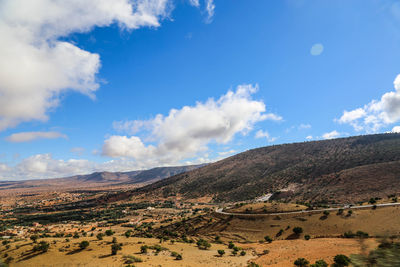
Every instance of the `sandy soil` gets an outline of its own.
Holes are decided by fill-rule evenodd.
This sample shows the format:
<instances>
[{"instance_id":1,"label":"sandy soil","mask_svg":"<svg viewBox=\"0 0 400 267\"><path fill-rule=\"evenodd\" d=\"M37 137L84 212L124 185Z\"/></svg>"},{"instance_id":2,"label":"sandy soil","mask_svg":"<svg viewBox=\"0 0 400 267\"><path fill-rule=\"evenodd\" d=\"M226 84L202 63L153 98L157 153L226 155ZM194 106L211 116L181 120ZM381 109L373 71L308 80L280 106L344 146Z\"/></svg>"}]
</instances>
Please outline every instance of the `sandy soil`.
<instances>
[{"instance_id":1,"label":"sandy soil","mask_svg":"<svg viewBox=\"0 0 400 267\"><path fill-rule=\"evenodd\" d=\"M259 254L263 254L263 250L269 250L269 253L261 256L253 261L262 266L285 267L292 266L295 260L300 257L305 258L312 263L320 259L324 259L329 264L333 263L333 257L338 254L350 255L353 254L358 254L362 251L360 242L355 239L325 238L320 239L304 240L281 240L275 241L269 244L249 244L241 245L241 247L248 249L254 249ZM377 242L373 239L369 239L363 243L370 249L377 247Z\"/></svg>"}]
</instances>

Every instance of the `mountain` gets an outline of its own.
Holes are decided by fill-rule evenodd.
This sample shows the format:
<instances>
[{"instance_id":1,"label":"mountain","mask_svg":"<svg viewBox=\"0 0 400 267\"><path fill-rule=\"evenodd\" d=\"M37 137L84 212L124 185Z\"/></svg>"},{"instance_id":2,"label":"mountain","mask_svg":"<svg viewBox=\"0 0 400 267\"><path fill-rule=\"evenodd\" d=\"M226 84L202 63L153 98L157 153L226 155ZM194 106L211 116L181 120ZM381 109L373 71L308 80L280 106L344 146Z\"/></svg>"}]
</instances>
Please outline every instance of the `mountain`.
<instances>
[{"instance_id":1,"label":"mountain","mask_svg":"<svg viewBox=\"0 0 400 267\"><path fill-rule=\"evenodd\" d=\"M50 187L77 188L99 186L109 186L129 184L145 184L163 179L187 171L193 170L204 165L188 165L190 166L159 167L147 170L124 172L97 172L86 175L79 175L63 178L42 179L18 181L6 181L0 182L0 190L8 189L27 188L52 188Z\"/></svg>"},{"instance_id":2,"label":"mountain","mask_svg":"<svg viewBox=\"0 0 400 267\"><path fill-rule=\"evenodd\" d=\"M200 168L168 178L136 190L138 192L167 196L174 195L180 195L187 198L194 198L206 196L212 197L214 201L240 201L252 199L268 193L274 193L273 198L323 203L360 201L375 197L387 197L387 195L400 193L400 133L369 135L317 141L269 146L250 150Z\"/></svg>"}]
</instances>

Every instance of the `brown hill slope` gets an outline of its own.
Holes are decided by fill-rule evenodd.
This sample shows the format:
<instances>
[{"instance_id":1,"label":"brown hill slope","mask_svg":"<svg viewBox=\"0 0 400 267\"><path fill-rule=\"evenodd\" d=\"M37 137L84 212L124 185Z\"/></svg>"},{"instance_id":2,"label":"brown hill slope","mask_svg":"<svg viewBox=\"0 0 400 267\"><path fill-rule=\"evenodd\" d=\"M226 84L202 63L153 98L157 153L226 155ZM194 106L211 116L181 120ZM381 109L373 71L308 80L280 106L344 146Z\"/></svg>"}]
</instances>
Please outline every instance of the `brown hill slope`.
<instances>
[{"instance_id":1,"label":"brown hill slope","mask_svg":"<svg viewBox=\"0 0 400 267\"><path fill-rule=\"evenodd\" d=\"M255 198L266 193L281 192L273 197L295 200L323 202L337 202L358 201L400 192L400 134L378 134L328 140L280 145L266 147L250 150L220 161L189 172L180 174L139 189L139 192L145 192L149 194L161 194L165 196L179 194L189 198L199 197L207 195L212 197L217 201L241 201Z\"/></svg>"},{"instance_id":2,"label":"brown hill slope","mask_svg":"<svg viewBox=\"0 0 400 267\"><path fill-rule=\"evenodd\" d=\"M99 186L103 186L146 183L157 181L183 172L192 170L204 165L191 165L189 166L161 167L146 170L123 172L97 172L85 175L79 175L63 178L42 179L18 181L6 181L0 182L0 190L26 188L60 188L58 187L67 188L78 188Z\"/></svg>"}]
</instances>

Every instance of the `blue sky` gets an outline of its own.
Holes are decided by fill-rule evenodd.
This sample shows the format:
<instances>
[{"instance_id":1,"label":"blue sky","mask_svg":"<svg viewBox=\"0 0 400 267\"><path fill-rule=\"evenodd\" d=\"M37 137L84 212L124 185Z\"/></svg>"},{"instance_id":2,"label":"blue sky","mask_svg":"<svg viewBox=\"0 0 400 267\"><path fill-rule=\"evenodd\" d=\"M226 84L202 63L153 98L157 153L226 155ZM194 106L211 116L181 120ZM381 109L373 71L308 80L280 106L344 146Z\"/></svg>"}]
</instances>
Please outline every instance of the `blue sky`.
<instances>
[{"instance_id":1,"label":"blue sky","mask_svg":"<svg viewBox=\"0 0 400 267\"><path fill-rule=\"evenodd\" d=\"M122 171L169 165L210 162L252 148L268 145L400 130L400 79L395 80L399 72L400 2L389 0L344 0L332 1L310 0L264 1L160 0L116 1L111 5L104 0L91 0L66 3L44 0L34 6L28 1L5 0L0 5L0 31L4 32L0 55L3 59L0 68L0 179L17 179L58 177L101 170Z\"/></svg>"}]
</instances>

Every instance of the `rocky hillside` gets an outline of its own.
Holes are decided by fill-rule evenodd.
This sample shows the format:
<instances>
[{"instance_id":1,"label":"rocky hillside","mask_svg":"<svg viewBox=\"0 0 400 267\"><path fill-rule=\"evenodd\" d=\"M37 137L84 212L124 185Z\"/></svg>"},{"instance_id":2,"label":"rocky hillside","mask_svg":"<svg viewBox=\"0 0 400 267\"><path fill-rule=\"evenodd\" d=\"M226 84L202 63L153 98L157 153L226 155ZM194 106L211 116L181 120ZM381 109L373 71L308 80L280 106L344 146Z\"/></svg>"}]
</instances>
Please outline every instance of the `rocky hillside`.
<instances>
[{"instance_id":1,"label":"rocky hillside","mask_svg":"<svg viewBox=\"0 0 400 267\"><path fill-rule=\"evenodd\" d=\"M215 201L237 201L253 199L267 193L274 193L273 198L318 202L351 202L363 200L373 197L385 197L391 194L400 193L400 134L378 134L328 140L278 145L253 149L198 169L171 177L141 188L139 192L166 196L178 194L188 198L193 198L205 196L212 196Z\"/></svg>"}]
</instances>

